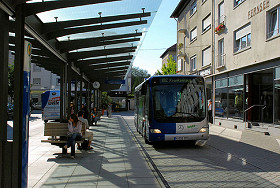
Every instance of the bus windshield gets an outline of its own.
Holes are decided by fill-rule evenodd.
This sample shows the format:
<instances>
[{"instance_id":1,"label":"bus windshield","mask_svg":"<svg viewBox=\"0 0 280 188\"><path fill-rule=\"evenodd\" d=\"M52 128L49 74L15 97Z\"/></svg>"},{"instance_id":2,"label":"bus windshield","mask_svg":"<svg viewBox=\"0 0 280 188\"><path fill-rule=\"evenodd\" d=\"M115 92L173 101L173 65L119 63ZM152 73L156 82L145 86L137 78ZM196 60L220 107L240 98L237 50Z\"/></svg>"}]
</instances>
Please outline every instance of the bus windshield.
<instances>
[{"instance_id":1,"label":"bus windshield","mask_svg":"<svg viewBox=\"0 0 280 188\"><path fill-rule=\"evenodd\" d=\"M203 78L199 77L193 78L192 77L186 78L178 78L174 77L174 78L159 78L153 81L152 88L153 103L154 119L159 122L164 123L173 123L194 122L198 122L204 120L206 116L205 96L204 83Z\"/></svg>"}]
</instances>

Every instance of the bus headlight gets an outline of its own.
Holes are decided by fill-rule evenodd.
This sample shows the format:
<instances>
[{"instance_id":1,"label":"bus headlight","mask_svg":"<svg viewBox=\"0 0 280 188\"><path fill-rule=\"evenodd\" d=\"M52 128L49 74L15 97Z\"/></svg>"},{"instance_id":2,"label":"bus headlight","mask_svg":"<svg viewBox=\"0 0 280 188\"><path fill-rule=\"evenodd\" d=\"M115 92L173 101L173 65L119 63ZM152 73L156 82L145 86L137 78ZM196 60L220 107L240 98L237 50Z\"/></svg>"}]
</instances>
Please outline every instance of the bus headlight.
<instances>
[{"instance_id":1,"label":"bus headlight","mask_svg":"<svg viewBox=\"0 0 280 188\"><path fill-rule=\"evenodd\" d=\"M199 132L202 133L208 132L208 128L202 128L202 130L201 128Z\"/></svg>"},{"instance_id":2,"label":"bus headlight","mask_svg":"<svg viewBox=\"0 0 280 188\"><path fill-rule=\"evenodd\" d=\"M160 134L161 132L161 130L157 129L150 129L150 132L153 133Z\"/></svg>"}]
</instances>

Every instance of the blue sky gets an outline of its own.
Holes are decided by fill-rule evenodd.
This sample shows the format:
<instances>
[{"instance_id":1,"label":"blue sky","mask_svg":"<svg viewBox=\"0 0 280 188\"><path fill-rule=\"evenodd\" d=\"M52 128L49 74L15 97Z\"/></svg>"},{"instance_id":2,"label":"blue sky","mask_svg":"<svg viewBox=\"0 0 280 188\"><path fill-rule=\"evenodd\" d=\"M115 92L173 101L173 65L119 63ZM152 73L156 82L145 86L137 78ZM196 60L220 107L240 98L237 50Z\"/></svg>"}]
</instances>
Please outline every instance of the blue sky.
<instances>
[{"instance_id":1,"label":"blue sky","mask_svg":"<svg viewBox=\"0 0 280 188\"><path fill-rule=\"evenodd\" d=\"M177 42L177 24L175 20L169 17L175 9L178 4L180 0L162 0L162 3L146 35L142 45L133 63L133 66L141 68L148 71L152 75L157 71L155 70L161 69L161 59L160 57L165 50Z\"/></svg>"}]
</instances>

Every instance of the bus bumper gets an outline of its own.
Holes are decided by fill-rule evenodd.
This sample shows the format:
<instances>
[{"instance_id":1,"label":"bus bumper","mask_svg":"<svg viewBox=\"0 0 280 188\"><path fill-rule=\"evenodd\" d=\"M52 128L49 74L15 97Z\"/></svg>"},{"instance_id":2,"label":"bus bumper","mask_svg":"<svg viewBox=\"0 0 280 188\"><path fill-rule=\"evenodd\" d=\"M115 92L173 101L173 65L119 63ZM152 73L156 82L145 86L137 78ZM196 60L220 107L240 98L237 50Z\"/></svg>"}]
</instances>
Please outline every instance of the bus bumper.
<instances>
[{"instance_id":1,"label":"bus bumper","mask_svg":"<svg viewBox=\"0 0 280 188\"><path fill-rule=\"evenodd\" d=\"M175 134L156 134L150 133L149 137L149 141L151 142L158 141L174 141L191 140L196 140L198 144L200 140L202 146L203 141L205 145L206 142L209 138L209 133L207 132L205 133L193 133Z\"/></svg>"},{"instance_id":2,"label":"bus bumper","mask_svg":"<svg viewBox=\"0 0 280 188\"><path fill-rule=\"evenodd\" d=\"M165 141L172 141L189 140L208 140L209 138L209 133L188 133L190 134L184 133L186 134L165 134Z\"/></svg>"}]
</instances>

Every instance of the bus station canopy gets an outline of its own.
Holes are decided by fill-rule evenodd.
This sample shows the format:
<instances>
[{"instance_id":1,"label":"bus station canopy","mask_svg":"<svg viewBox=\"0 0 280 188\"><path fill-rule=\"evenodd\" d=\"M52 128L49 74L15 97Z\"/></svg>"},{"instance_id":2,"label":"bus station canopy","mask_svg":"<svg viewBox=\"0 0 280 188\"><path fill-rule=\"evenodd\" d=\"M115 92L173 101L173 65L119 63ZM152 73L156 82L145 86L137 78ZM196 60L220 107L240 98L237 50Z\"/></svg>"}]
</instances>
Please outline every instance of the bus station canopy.
<instances>
[{"instance_id":1,"label":"bus station canopy","mask_svg":"<svg viewBox=\"0 0 280 188\"><path fill-rule=\"evenodd\" d=\"M107 80L121 80L125 79L144 38L161 3L161 0L58 0L34 0L30 1L18 0L1 0L0 7L10 14L9 36L9 51L15 52L15 32L16 28L15 21L16 7L22 6L22 15L25 19L25 40L30 41L32 45L32 56L31 61L37 65L46 69L57 75L61 75L61 69L66 63L70 65L72 70L79 75L83 76L87 81L92 83L96 81L100 82L102 90L118 89L121 85L109 85L104 82Z\"/></svg>"}]
</instances>

